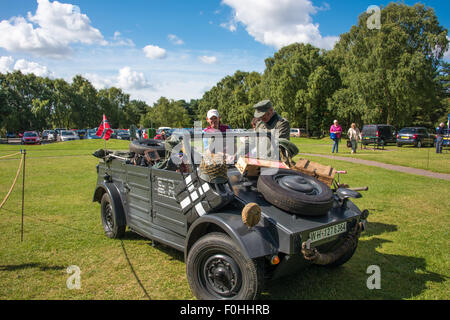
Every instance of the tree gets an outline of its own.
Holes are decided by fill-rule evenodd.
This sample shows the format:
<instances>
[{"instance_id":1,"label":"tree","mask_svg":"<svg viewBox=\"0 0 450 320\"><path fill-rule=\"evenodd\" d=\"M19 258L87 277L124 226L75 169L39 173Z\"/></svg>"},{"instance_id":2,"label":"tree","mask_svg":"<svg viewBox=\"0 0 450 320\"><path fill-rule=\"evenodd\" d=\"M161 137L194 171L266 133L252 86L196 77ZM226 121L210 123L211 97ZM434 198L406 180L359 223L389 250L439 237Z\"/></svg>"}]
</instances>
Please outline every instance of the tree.
<instances>
[{"instance_id":1,"label":"tree","mask_svg":"<svg viewBox=\"0 0 450 320\"><path fill-rule=\"evenodd\" d=\"M203 122L204 127L206 124L206 115L209 109L216 109L220 112L221 122L229 125L233 128L250 128L253 115L253 111L252 106L261 99L260 89L261 75L256 72L249 73L247 72L237 71L231 76L227 76L220 81L210 90L204 94L198 105L197 117Z\"/></svg>"},{"instance_id":2,"label":"tree","mask_svg":"<svg viewBox=\"0 0 450 320\"><path fill-rule=\"evenodd\" d=\"M191 127L192 125L191 119L184 105L186 103L182 100L177 101L169 100L165 97L161 97L158 101L153 104L153 107L149 107L147 113L142 117L140 122L143 127L150 128L157 128L163 126L167 126L175 128L184 128Z\"/></svg>"},{"instance_id":3,"label":"tree","mask_svg":"<svg viewBox=\"0 0 450 320\"><path fill-rule=\"evenodd\" d=\"M360 15L357 26L353 26L349 32L342 35L334 50L334 61L340 65L339 69L343 87L337 91L329 102L330 110L334 110L339 117L346 119L350 122L354 119L361 119L366 123L374 122L392 124L399 126L409 125L414 122L418 115L422 115L421 123L426 124L432 123L432 111L439 103L436 97L437 86L434 77L443 54L448 49L447 30L440 25L433 9L420 4L410 6L400 3L391 3L381 10L381 30L367 28L368 13L364 13Z\"/></svg>"},{"instance_id":4,"label":"tree","mask_svg":"<svg viewBox=\"0 0 450 320\"><path fill-rule=\"evenodd\" d=\"M266 59L266 68L264 72L262 83L265 96L269 97L274 105L276 110L289 120L292 127L305 127L308 133L316 132L320 134L323 130L323 126L328 124L329 116L325 120L323 116L327 109L327 100L337 88L337 82L334 74L329 68L328 62L325 57L327 53L309 44L304 44L296 43L282 48L270 58Z\"/></svg>"}]
</instances>

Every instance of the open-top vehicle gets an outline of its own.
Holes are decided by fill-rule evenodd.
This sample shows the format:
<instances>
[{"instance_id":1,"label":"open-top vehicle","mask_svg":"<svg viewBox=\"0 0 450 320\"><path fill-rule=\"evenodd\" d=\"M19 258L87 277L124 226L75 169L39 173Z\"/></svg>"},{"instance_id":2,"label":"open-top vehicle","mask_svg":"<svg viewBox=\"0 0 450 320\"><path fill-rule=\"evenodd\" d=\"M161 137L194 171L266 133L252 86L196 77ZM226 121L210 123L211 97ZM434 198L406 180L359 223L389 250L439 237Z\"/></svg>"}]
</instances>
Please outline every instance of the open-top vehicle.
<instances>
[{"instance_id":1,"label":"open-top vehicle","mask_svg":"<svg viewBox=\"0 0 450 320\"><path fill-rule=\"evenodd\" d=\"M291 168L289 163L252 157L252 148L247 148L237 156L235 152L211 152L211 148L203 151L203 140L217 138L217 134L204 134L197 143L190 135L185 135L182 140L174 136L168 141L142 141L140 148L134 142L130 152L114 152L99 149L94 155L102 159L97 166L98 178L93 201L100 203L103 228L109 238L121 238L127 228L155 242L159 242L184 252L187 276L193 294L199 299L256 299L263 288L264 281L299 271L304 267L313 264L335 267L343 264L350 259L356 250L360 233L364 228L368 214L367 210L362 211L349 199L361 197L360 193L334 185L334 189L325 183L309 175ZM258 132L228 134L226 140L234 146L253 135L258 139ZM160 157L162 146L166 151L166 157Z\"/></svg>"}]
</instances>

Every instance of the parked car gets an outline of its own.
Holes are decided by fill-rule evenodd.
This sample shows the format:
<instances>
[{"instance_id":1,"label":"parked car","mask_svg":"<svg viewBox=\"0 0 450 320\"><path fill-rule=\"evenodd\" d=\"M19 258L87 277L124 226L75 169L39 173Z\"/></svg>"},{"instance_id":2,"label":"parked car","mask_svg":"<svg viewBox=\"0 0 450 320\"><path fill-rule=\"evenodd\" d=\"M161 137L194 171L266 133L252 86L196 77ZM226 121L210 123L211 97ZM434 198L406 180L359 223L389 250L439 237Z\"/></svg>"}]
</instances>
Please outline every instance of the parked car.
<instances>
[{"instance_id":1,"label":"parked car","mask_svg":"<svg viewBox=\"0 0 450 320\"><path fill-rule=\"evenodd\" d=\"M301 130L298 128L291 128L290 132L290 136L293 137L300 137L301 135Z\"/></svg>"},{"instance_id":2,"label":"parked car","mask_svg":"<svg viewBox=\"0 0 450 320\"><path fill-rule=\"evenodd\" d=\"M443 146L450 146L450 133L449 129L444 129ZM436 143L436 138L435 140ZM434 136L436 137L436 135Z\"/></svg>"},{"instance_id":3,"label":"parked car","mask_svg":"<svg viewBox=\"0 0 450 320\"><path fill-rule=\"evenodd\" d=\"M78 140L80 139L75 131L69 130L63 130L65 131L61 131L61 132L58 136L58 141L64 142L65 141L69 141Z\"/></svg>"},{"instance_id":4,"label":"parked car","mask_svg":"<svg viewBox=\"0 0 450 320\"><path fill-rule=\"evenodd\" d=\"M390 125L384 124L377 124L375 125L364 125L362 131L362 144L367 145L372 144L382 146L386 145L389 143L396 143L396 137L397 135L396 128Z\"/></svg>"},{"instance_id":5,"label":"parked car","mask_svg":"<svg viewBox=\"0 0 450 320\"><path fill-rule=\"evenodd\" d=\"M80 139L84 139L86 134L86 130L82 129L78 130L76 130L77 133Z\"/></svg>"},{"instance_id":6,"label":"parked car","mask_svg":"<svg viewBox=\"0 0 450 320\"><path fill-rule=\"evenodd\" d=\"M361 194L353 190L342 188L333 189L313 177L286 167L271 175L260 175L261 166L251 174L238 164L232 168L214 163L199 165L192 161L169 164L164 159L157 156L153 145L135 141L134 152L117 152L111 153L101 149L93 154L100 159L96 167L98 178L92 201L100 203L99 209L103 228L107 237L120 239L125 235L126 227L142 236L152 239L152 243L162 243L184 253L187 278L193 294L199 299L244 300L257 299L265 281L301 271L306 267L313 265L336 267L346 263L356 251L360 232L364 230L369 212L360 210L350 198L360 198ZM236 133L226 138L256 137L255 132L245 134ZM191 147L215 134L205 134L194 141Z\"/></svg>"},{"instance_id":7,"label":"parked car","mask_svg":"<svg viewBox=\"0 0 450 320\"><path fill-rule=\"evenodd\" d=\"M436 135L429 132L426 128L422 127L405 127L407 128L402 128L399 132L397 136L397 147L401 147L404 145L412 145L419 148L426 145L433 146L435 143Z\"/></svg>"},{"instance_id":8,"label":"parked car","mask_svg":"<svg viewBox=\"0 0 450 320\"><path fill-rule=\"evenodd\" d=\"M130 140L130 135L128 130L122 129L119 129L115 130L115 139L128 140Z\"/></svg>"},{"instance_id":9,"label":"parked car","mask_svg":"<svg viewBox=\"0 0 450 320\"><path fill-rule=\"evenodd\" d=\"M22 141L21 139L22 144L41 144L41 140L37 132L35 131L27 131L23 133Z\"/></svg>"},{"instance_id":10,"label":"parked car","mask_svg":"<svg viewBox=\"0 0 450 320\"><path fill-rule=\"evenodd\" d=\"M8 138L15 138L16 136L14 133L8 132L6 134L7 139Z\"/></svg>"},{"instance_id":11,"label":"parked car","mask_svg":"<svg viewBox=\"0 0 450 320\"><path fill-rule=\"evenodd\" d=\"M87 139L100 139L102 138L96 135L97 131L96 129L89 129L86 134L84 138Z\"/></svg>"},{"instance_id":12,"label":"parked car","mask_svg":"<svg viewBox=\"0 0 450 320\"><path fill-rule=\"evenodd\" d=\"M57 132L54 130L48 130L48 141L56 141L57 137Z\"/></svg>"}]
</instances>

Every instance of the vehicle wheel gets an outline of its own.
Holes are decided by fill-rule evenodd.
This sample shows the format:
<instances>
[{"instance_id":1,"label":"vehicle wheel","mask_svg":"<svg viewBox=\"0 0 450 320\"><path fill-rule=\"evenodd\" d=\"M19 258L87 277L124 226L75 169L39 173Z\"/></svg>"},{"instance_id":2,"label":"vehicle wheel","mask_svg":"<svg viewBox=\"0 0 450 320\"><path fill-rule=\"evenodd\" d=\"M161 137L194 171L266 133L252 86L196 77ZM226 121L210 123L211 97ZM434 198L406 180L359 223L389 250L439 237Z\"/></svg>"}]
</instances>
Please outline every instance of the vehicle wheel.
<instances>
[{"instance_id":1,"label":"vehicle wheel","mask_svg":"<svg viewBox=\"0 0 450 320\"><path fill-rule=\"evenodd\" d=\"M397 147L402 147L402 144L397 143Z\"/></svg>"},{"instance_id":2,"label":"vehicle wheel","mask_svg":"<svg viewBox=\"0 0 450 320\"><path fill-rule=\"evenodd\" d=\"M102 196L101 203L101 216L103 228L107 237L112 238L120 238L124 235L126 226L122 226L118 224L119 217L117 212L115 212L112 202L107 192Z\"/></svg>"},{"instance_id":3,"label":"vehicle wheel","mask_svg":"<svg viewBox=\"0 0 450 320\"><path fill-rule=\"evenodd\" d=\"M417 142L417 146L416 144L417 148L422 148L423 144L422 146L422 142L423 141L419 140Z\"/></svg>"},{"instance_id":4,"label":"vehicle wheel","mask_svg":"<svg viewBox=\"0 0 450 320\"><path fill-rule=\"evenodd\" d=\"M130 143L129 148L131 152L134 152L138 154L144 154L144 152L150 149L152 149L156 150L161 158L165 158L165 142L161 140L149 139L142 139L140 140L135 140Z\"/></svg>"},{"instance_id":5,"label":"vehicle wheel","mask_svg":"<svg viewBox=\"0 0 450 320\"><path fill-rule=\"evenodd\" d=\"M236 300L252 300L258 297L262 289L264 276L263 273L263 264L258 261L245 257L238 247L231 238L222 233L210 233L200 239L194 244L189 253L186 263L187 278L193 293L197 298L203 300L221 299Z\"/></svg>"},{"instance_id":6,"label":"vehicle wheel","mask_svg":"<svg viewBox=\"0 0 450 320\"><path fill-rule=\"evenodd\" d=\"M309 216L318 216L325 215L333 205L334 198L332 190L327 185L316 179L303 173L284 169L280 169L275 175L260 175L257 185L258 190L268 202L281 209L294 214Z\"/></svg>"}]
</instances>

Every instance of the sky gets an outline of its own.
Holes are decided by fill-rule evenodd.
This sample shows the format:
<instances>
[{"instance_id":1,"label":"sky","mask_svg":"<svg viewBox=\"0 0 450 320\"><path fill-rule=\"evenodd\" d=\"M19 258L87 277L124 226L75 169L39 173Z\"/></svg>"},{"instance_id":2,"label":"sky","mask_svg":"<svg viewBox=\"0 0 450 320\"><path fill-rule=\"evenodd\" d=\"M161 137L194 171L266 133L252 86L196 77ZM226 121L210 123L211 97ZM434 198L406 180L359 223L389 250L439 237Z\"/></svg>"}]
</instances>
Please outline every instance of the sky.
<instances>
[{"instance_id":1,"label":"sky","mask_svg":"<svg viewBox=\"0 0 450 320\"><path fill-rule=\"evenodd\" d=\"M359 15L373 5L386 6L390 1L370 0L328 0L324 1L306 0L139 0L63 0L59 1L43 0L0 0L0 74L16 70L52 78L62 78L70 83L75 75L81 75L87 79L98 89L115 86L120 88L134 99L142 100L151 105L162 96L176 100L200 99L203 95L225 76L234 74L237 70L263 72L265 68L264 60L286 45L296 42L309 43L324 49L332 49L340 34L347 32L356 24ZM434 9L441 25L448 29L450 25L450 1L430 0L421 2ZM417 2L404 0L410 6ZM444 57L450 61L450 51Z\"/></svg>"}]
</instances>

